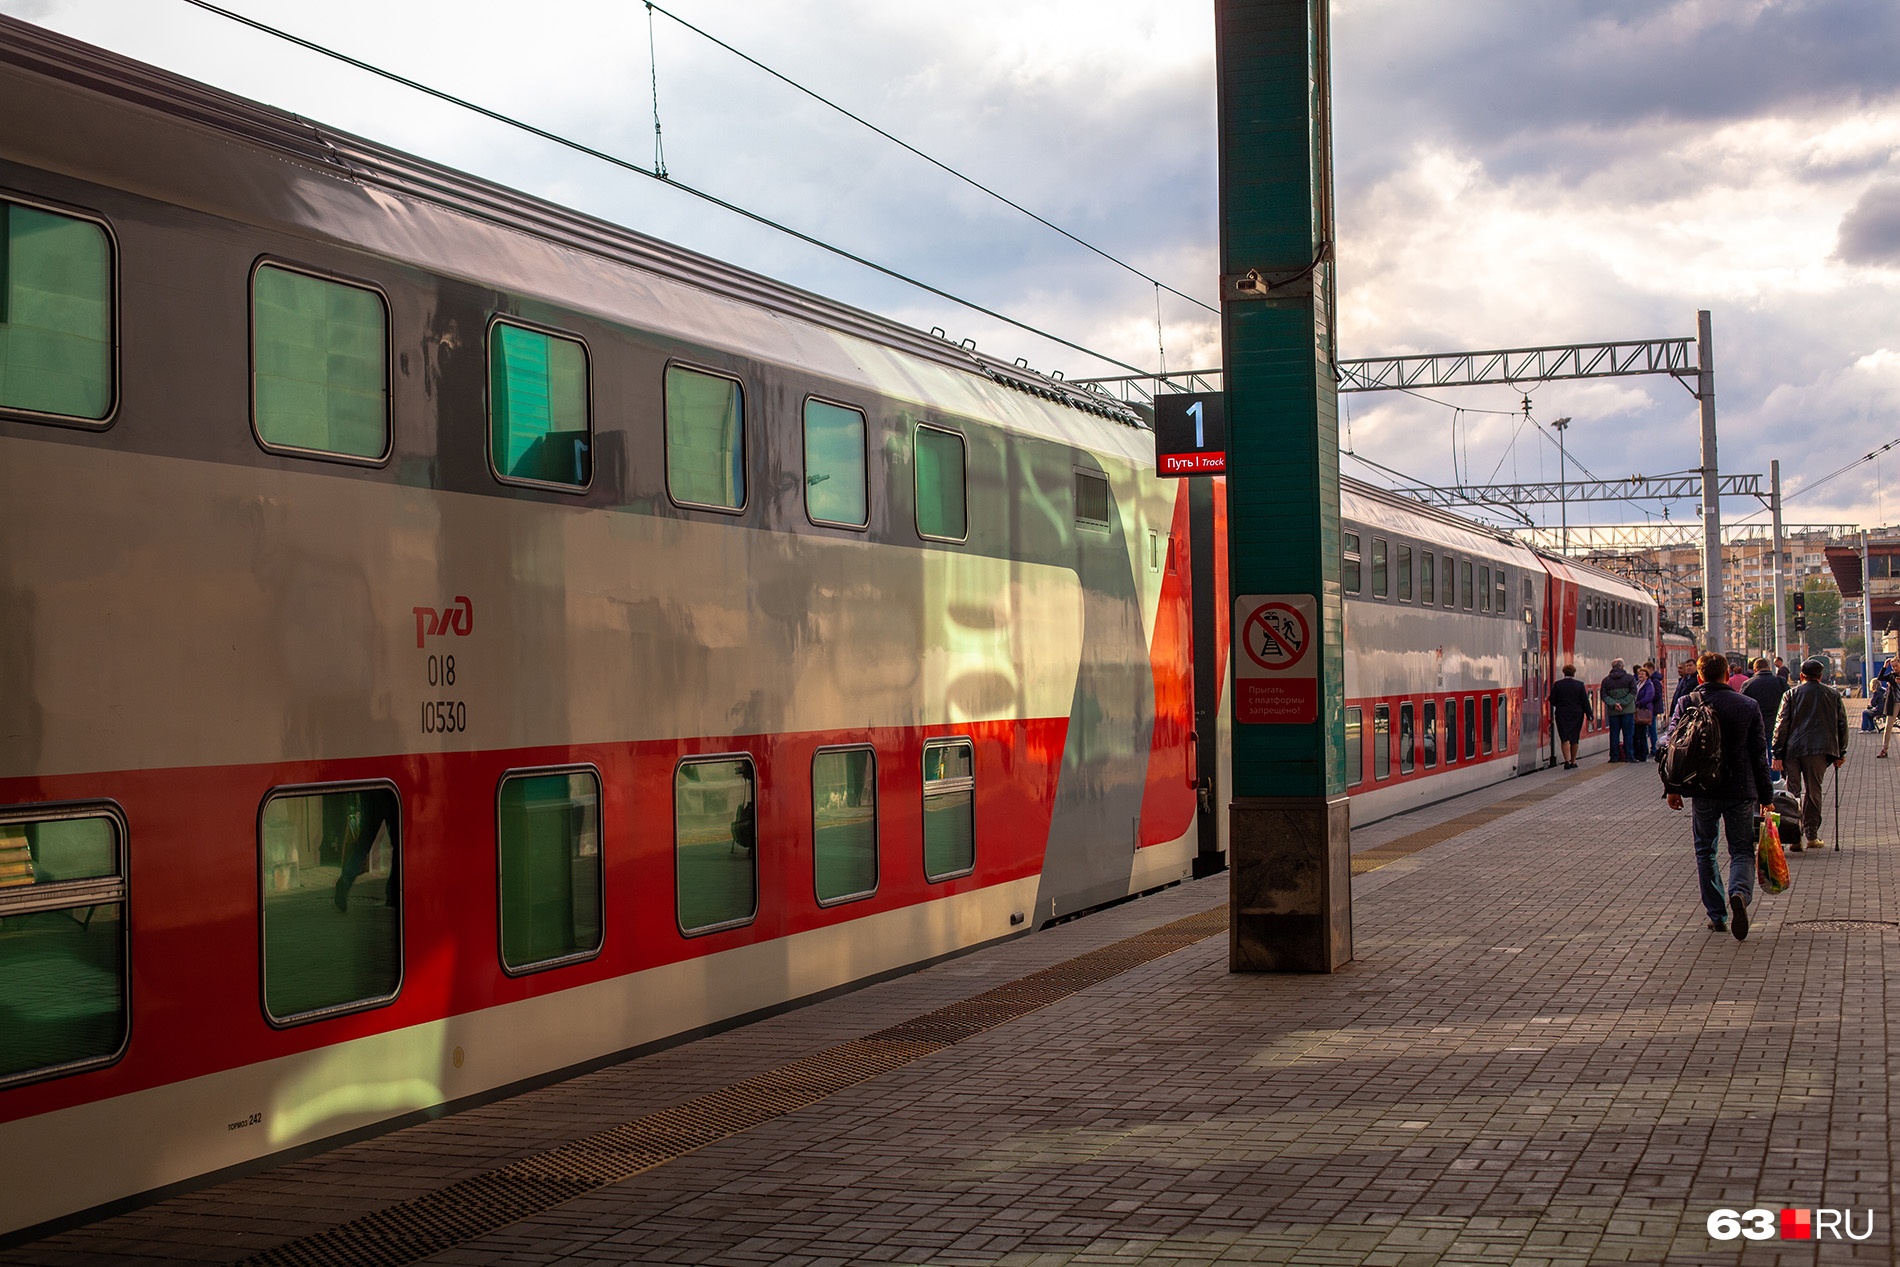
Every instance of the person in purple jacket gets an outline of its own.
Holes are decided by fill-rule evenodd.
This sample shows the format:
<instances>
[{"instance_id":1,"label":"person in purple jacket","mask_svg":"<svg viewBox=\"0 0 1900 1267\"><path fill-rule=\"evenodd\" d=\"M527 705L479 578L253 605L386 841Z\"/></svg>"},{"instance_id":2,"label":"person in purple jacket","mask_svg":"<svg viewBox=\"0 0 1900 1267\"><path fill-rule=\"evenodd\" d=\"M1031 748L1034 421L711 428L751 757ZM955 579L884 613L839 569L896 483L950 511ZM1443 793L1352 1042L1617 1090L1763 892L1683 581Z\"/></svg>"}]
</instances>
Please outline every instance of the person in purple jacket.
<instances>
[{"instance_id":1,"label":"person in purple jacket","mask_svg":"<svg viewBox=\"0 0 1900 1267\"><path fill-rule=\"evenodd\" d=\"M1638 682L1635 700L1636 708L1631 760L1640 762L1648 759L1655 732L1655 720L1662 703L1661 687L1650 666L1639 666L1636 672Z\"/></svg>"}]
</instances>

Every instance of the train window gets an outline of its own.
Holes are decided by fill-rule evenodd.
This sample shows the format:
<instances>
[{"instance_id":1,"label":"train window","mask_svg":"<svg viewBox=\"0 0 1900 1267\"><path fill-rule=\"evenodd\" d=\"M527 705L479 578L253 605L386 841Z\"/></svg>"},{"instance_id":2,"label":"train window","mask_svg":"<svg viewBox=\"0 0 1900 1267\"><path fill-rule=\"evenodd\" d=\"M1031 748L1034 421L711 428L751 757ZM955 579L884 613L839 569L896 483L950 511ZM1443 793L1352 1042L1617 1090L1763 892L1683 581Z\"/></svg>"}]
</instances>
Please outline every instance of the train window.
<instances>
[{"instance_id":1,"label":"train window","mask_svg":"<svg viewBox=\"0 0 1900 1267\"><path fill-rule=\"evenodd\" d=\"M817 751L812 760L812 790L814 889L820 906L874 894L879 882L876 760L869 747Z\"/></svg>"},{"instance_id":2,"label":"train window","mask_svg":"<svg viewBox=\"0 0 1900 1267\"><path fill-rule=\"evenodd\" d=\"M1498 615L1508 615L1508 599L1509 593L1506 570L1500 566L1495 573L1495 610Z\"/></svg>"},{"instance_id":3,"label":"train window","mask_svg":"<svg viewBox=\"0 0 1900 1267\"><path fill-rule=\"evenodd\" d=\"M1388 547L1385 538L1375 537L1371 541L1371 566L1372 596L1384 599L1388 594Z\"/></svg>"},{"instance_id":4,"label":"train window","mask_svg":"<svg viewBox=\"0 0 1900 1267\"><path fill-rule=\"evenodd\" d=\"M1391 773L1391 711L1389 705L1374 705L1373 746L1374 780L1383 780L1389 778Z\"/></svg>"},{"instance_id":5,"label":"train window","mask_svg":"<svg viewBox=\"0 0 1900 1267\"><path fill-rule=\"evenodd\" d=\"M1432 552L1426 551L1421 554L1419 578L1419 600L1421 605L1428 606L1437 604L1434 569L1434 556Z\"/></svg>"},{"instance_id":6,"label":"train window","mask_svg":"<svg viewBox=\"0 0 1900 1267\"><path fill-rule=\"evenodd\" d=\"M498 320L488 332L490 456L494 473L504 480L582 488L591 482L591 422L589 414L589 372L587 351L581 341Z\"/></svg>"},{"instance_id":7,"label":"train window","mask_svg":"<svg viewBox=\"0 0 1900 1267\"><path fill-rule=\"evenodd\" d=\"M1438 760L1437 701L1427 700L1422 705L1421 721L1422 761L1424 768L1429 769L1437 768Z\"/></svg>"},{"instance_id":8,"label":"train window","mask_svg":"<svg viewBox=\"0 0 1900 1267\"><path fill-rule=\"evenodd\" d=\"M115 350L113 326L113 244L103 224L14 202L0 201L0 407L35 414L98 422L111 415L115 393Z\"/></svg>"},{"instance_id":9,"label":"train window","mask_svg":"<svg viewBox=\"0 0 1900 1267\"><path fill-rule=\"evenodd\" d=\"M1522 579L1522 587L1523 603L1526 619L1530 620L1534 606L1534 591L1533 582L1530 576L1526 575Z\"/></svg>"},{"instance_id":10,"label":"train window","mask_svg":"<svg viewBox=\"0 0 1900 1267\"><path fill-rule=\"evenodd\" d=\"M967 739L926 743L923 758L923 819L925 875L932 883L974 871L974 787L973 744Z\"/></svg>"},{"instance_id":11,"label":"train window","mask_svg":"<svg viewBox=\"0 0 1900 1267\"><path fill-rule=\"evenodd\" d=\"M1362 588L1360 546L1360 536L1355 533L1347 532L1342 534L1342 554L1341 573L1342 589L1344 593L1353 594L1360 593Z\"/></svg>"},{"instance_id":12,"label":"train window","mask_svg":"<svg viewBox=\"0 0 1900 1267\"><path fill-rule=\"evenodd\" d=\"M1491 570L1490 566L1479 566L1478 571L1478 594L1480 610L1487 612L1492 611Z\"/></svg>"},{"instance_id":13,"label":"train window","mask_svg":"<svg viewBox=\"0 0 1900 1267\"><path fill-rule=\"evenodd\" d=\"M1407 545L1398 545L1395 550L1396 596L1400 602L1411 602L1413 595L1413 575L1412 548Z\"/></svg>"},{"instance_id":14,"label":"train window","mask_svg":"<svg viewBox=\"0 0 1900 1267\"><path fill-rule=\"evenodd\" d=\"M1110 521L1110 485L1105 477L1078 469L1074 474L1075 518L1079 525L1097 528L1108 528ZM1159 559L1151 559L1151 565L1157 571Z\"/></svg>"},{"instance_id":15,"label":"train window","mask_svg":"<svg viewBox=\"0 0 1900 1267\"><path fill-rule=\"evenodd\" d=\"M0 1086L91 1069L116 1060L125 1048L129 1029L129 990L124 829L117 813L98 807L40 807L0 814L0 1017Z\"/></svg>"},{"instance_id":16,"label":"train window","mask_svg":"<svg viewBox=\"0 0 1900 1267\"><path fill-rule=\"evenodd\" d=\"M1345 712L1344 752L1346 765L1346 781L1348 787L1358 786L1363 780L1363 711L1361 707L1347 707Z\"/></svg>"},{"instance_id":17,"label":"train window","mask_svg":"<svg viewBox=\"0 0 1900 1267\"><path fill-rule=\"evenodd\" d=\"M914 434L914 473L916 497L916 520L919 536L961 542L967 535L966 459L964 438L960 433L919 425Z\"/></svg>"},{"instance_id":18,"label":"train window","mask_svg":"<svg viewBox=\"0 0 1900 1267\"><path fill-rule=\"evenodd\" d=\"M807 514L814 522L862 528L868 524L867 429L865 416L860 410L812 398L806 400L804 410L805 499Z\"/></svg>"},{"instance_id":19,"label":"train window","mask_svg":"<svg viewBox=\"0 0 1900 1267\"><path fill-rule=\"evenodd\" d=\"M1458 759L1458 706L1455 698L1447 698L1444 702L1444 753L1446 766L1455 763Z\"/></svg>"},{"instance_id":20,"label":"train window","mask_svg":"<svg viewBox=\"0 0 1900 1267\"><path fill-rule=\"evenodd\" d=\"M1515 746L1509 738L1508 715L1508 696L1501 694L1497 698L1497 725L1500 738L1500 750L1508 750Z\"/></svg>"},{"instance_id":21,"label":"train window","mask_svg":"<svg viewBox=\"0 0 1900 1267\"><path fill-rule=\"evenodd\" d=\"M1594 628L1595 620L1594 599L1586 598L1583 604L1584 623L1586 628Z\"/></svg>"},{"instance_id":22,"label":"train window","mask_svg":"<svg viewBox=\"0 0 1900 1267\"><path fill-rule=\"evenodd\" d=\"M1399 724L1398 733L1399 755L1399 771L1402 775L1413 773L1415 768L1415 709L1412 703L1407 702L1399 705Z\"/></svg>"},{"instance_id":23,"label":"train window","mask_svg":"<svg viewBox=\"0 0 1900 1267\"><path fill-rule=\"evenodd\" d=\"M511 975L593 957L602 945L604 917L599 774L588 767L508 773L498 783L497 826L500 909L500 950L503 969Z\"/></svg>"},{"instance_id":24,"label":"train window","mask_svg":"<svg viewBox=\"0 0 1900 1267\"><path fill-rule=\"evenodd\" d=\"M1464 759L1468 761L1476 758L1479 752L1478 743L1477 713L1474 697L1466 697L1464 701Z\"/></svg>"},{"instance_id":25,"label":"train window","mask_svg":"<svg viewBox=\"0 0 1900 1267\"><path fill-rule=\"evenodd\" d=\"M256 437L266 448L379 461L389 452L387 316L383 295L368 287L261 262L252 277L252 410Z\"/></svg>"},{"instance_id":26,"label":"train window","mask_svg":"<svg viewBox=\"0 0 1900 1267\"><path fill-rule=\"evenodd\" d=\"M1495 724L1495 706L1494 697L1487 695L1481 701L1482 722L1481 751L1485 753L1495 753L1497 749L1497 734Z\"/></svg>"},{"instance_id":27,"label":"train window","mask_svg":"<svg viewBox=\"0 0 1900 1267\"><path fill-rule=\"evenodd\" d=\"M400 893L401 807L394 785L380 784L272 791L259 814L264 1005L269 1021L279 1025L316 1019L390 1002L400 990L403 964Z\"/></svg>"},{"instance_id":28,"label":"train window","mask_svg":"<svg viewBox=\"0 0 1900 1267\"><path fill-rule=\"evenodd\" d=\"M675 771L675 852L677 919L682 932L690 935L749 923L757 912L758 832L755 768L749 756L727 756L683 761Z\"/></svg>"},{"instance_id":29,"label":"train window","mask_svg":"<svg viewBox=\"0 0 1900 1267\"><path fill-rule=\"evenodd\" d=\"M1442 593L1442 603L1445 608L1453 608L1456 602L1456 583L1457 569L1455 559L1449 554L1442 559L1440 586Z\"/></svg>"},{"instance_id":30,"label":"train window","mask_svg":"<svg viewBox=\"0 0 1900 1267\"><path fill-rule=\"evenodd\" d=\"M1472 610L1474 606L1474 562L1467 559L1462 561L1460 578L1461 584L1461 594L1460 603L1464 610Z\"/></svg>"},{"instance_id":31,"label":"train window","mask_svg":"<svg viewBox=\"0 0 1900 1267\"><path fill-rule=\"evenodd\" d=\"M671 364L665 372L665 442L668 493L677 503L727 510L743 509L747 495L746 482L743 387L737 379Z\"/></svg>"}]
</instances>

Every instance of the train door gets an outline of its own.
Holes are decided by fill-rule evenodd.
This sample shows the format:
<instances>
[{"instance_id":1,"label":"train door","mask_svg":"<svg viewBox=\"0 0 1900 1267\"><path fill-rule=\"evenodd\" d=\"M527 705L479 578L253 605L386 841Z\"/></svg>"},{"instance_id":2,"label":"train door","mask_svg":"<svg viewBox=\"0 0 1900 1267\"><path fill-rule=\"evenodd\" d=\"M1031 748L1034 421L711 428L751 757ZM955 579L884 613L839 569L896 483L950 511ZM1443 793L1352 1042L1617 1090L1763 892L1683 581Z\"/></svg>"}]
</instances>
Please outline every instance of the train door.
<instances>
[{"instance_id":1,"label":"train door","mask_svg":"<svg viewBox=\"0 0 1900 1267\"><path fill-rule=\"evenodd\" d=\"M1543 760L1541 737L1544 716L1547 711L1544 701L1545 685L1544 672L1543 623L1533 575L1528 570L1522 573L1521 605L1518 624L1521 631L1520 672L1521 691L1518 706L1517 756L1516 769L1520 775L1542 768Z\"/></svg>"}]
</instances>

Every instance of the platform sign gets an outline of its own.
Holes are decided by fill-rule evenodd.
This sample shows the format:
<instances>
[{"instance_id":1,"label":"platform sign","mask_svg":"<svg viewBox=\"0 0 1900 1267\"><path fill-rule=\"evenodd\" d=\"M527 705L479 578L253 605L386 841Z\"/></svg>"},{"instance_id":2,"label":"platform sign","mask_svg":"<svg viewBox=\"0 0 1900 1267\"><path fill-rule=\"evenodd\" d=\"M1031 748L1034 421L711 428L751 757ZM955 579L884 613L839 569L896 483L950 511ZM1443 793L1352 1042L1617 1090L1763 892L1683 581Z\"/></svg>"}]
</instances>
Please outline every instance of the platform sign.
<instances>
[{"instance_id":1,"label":"platform sign","mask_svg":"<svg viewBox=\"0 0 1900 1267\"><path fill-rule=\"evenodd\" d=\"M1319 693L1318 603L1309 593L1308 594L1237 596L1234 607L1235 677L1234 720L1250 724L1309 724L1317 721Z\"/></svg>"},{"instance_id":2,"label":"platform sign","mask_svg":"<svg viewBox=\"0 0 1900 1267\"><path fill-rule=\"evenodd\" d=\"M1157 474L1164 477L1222 474L1226 468L1226 430L1225 397L1223 393L1163 394L1154 397Z\"/></svg>"}]
</instances>

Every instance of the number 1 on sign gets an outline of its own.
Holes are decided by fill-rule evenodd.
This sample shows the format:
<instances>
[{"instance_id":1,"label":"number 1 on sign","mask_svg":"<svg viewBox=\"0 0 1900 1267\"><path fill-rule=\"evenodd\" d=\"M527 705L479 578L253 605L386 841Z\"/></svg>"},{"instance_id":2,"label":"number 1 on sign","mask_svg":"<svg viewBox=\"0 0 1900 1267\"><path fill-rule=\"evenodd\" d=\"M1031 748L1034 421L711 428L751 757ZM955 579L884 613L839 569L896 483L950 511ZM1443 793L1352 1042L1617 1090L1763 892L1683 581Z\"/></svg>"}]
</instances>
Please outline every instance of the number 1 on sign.
<instances>
[{"instance_id":1,"label":"number 1 on sign","mask_svg":"<svg viewBox=\"0 0 1900 1267\"><path fill-rule=\"evenodd\" d=\"M1195 401L1184 411L1194 419L1195 431L1195 449L1205 448L1203 420L1203 402Z\"/></svg>"}]
</instances>

